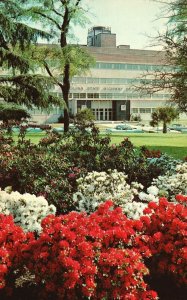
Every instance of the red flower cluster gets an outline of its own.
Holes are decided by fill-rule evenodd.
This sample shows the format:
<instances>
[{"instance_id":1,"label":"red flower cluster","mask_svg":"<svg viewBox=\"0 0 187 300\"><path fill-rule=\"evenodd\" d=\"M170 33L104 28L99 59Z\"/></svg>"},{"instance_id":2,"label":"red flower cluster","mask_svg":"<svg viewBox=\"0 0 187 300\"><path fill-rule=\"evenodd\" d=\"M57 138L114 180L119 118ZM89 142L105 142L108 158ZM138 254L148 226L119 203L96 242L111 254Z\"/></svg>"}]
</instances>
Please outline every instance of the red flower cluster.
<instances>
[{"instance_id":1,"label":"red flower cluster","mask_svg":"<svg viewBox=\"0 0 187 300\"><path fill-rule=\"evenodd\" d=\"M144 264L139 250L132 246L133 240L136 233L135 228L138 224L131 220L127 219L119 208L113 209L112 202L108 201L103 205L101 205L97 211L89 216L75 212L72 212L67 215L57 217L50 215L42 221L43 231L39 238L30 244L29 270L36 275L36 279L39 284L44 282L46 293L54 293L58 295L58 299L82 299L85 297L91 297L91 299L126 299L157 299L156 293L152 291L147 291L147 286L142 277L149 272Z\"/></svg>"},{"instance_id":2,"label":"red flower cluster","mask_svg":"<svg viewBox=\"0 0 187 300\"><path fill-rule=\"evenodd\" d=\"M11 216L6 216L1 214L0 217L0 289L4 288L8 284L6 281L8 275L12 272L18 268L22 265L22 258L21 251L22 245L27 244L28 242L27 236L20 227L15 225L13 221L13 217ZM30 235L29 233L28 236Z\"/></svg>"},{"instance_id":3,"label":"red flower cluster","mask_svg":"<svg viewBox=\"0 0 187 300\"><path fill-rule=\"evenodd\" d=\"M140 218L145 224L144 231L144 235L139 239L142 241L141 246L142 247L143 240L141 238L146 236L146 246L148 246L152 254L151 263L152 266L150 271L153 272L165 274L173 277L178 284L187 284L187 215L187 196L177 195L176 199L179 203L177 204L168 202L166 198L161 198L158 205L153 202L148 204L148 209L145 210L145 213L151 213L148 223L145 223L145 217Z\"/></svg>"}]
</instances>

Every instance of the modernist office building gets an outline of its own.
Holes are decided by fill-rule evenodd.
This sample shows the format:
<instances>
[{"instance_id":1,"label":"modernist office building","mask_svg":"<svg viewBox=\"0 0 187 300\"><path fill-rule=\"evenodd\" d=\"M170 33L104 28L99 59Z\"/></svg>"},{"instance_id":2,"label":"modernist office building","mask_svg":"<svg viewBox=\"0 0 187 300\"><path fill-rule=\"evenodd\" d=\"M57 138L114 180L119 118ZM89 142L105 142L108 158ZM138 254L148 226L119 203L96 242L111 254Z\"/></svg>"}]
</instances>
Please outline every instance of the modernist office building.
<instances>
[{"instance_id":1,"label":"modernist office building","mask_svg":"<svg viewBox=\"0 0 187 300\"><path fill-rule=\"evenodd\" d=\"M92 28L88 31L87 44L86 48L90 54L94 56L96 63L95 67L90 70L87 74L81 77L77 76L72 79L70 98L70 109L73 114L76 114L77 110L87 107L92 109L97 120L128 120L136 115L140 115L142 120L149 120L153 111L158 107L164 105L169 96L168 94L160 93L143 96L134 89L133 86L139 83L143 73L149 72L153 72L164 65L164 52L160 51L130 49L130 45L122 45L116 46L116 34L112 33L109 27L98 26Z\"/></svg>"},{"instance_id":2,"label":"modernist office building","mask_svg":"<svg viewBox=\"0 0 187 300\"><path fill-rule=\"evenodd\" d=\"M96 26L88 30L87 45L83 45L95 59L96 65L88 71L86 75L73 77L71 84L71 88L69 97L70 113L75 115L79 109L82 109L87 107L92 109L96 119L102 121L117 120L121 121L130 120L132 116L139 115L142 120L149 120L154 109L164 105L169 96L168 94L160 93L149 95L142 95L134 90L133 86L140 82L141 75L148 71L152 72L159 67L164 65L164 52L160 51L146 50L131 49L129 45L122 45L116 46L116 34L111 33L111 28L102 26ZM64 113L58 107L50 112L42 112L37 109L30 112L33 120L42 123L48 123L57 122L59 116ZM62 96L61 92L57 86L54 92Z\"/></svg>"}]
</instances>

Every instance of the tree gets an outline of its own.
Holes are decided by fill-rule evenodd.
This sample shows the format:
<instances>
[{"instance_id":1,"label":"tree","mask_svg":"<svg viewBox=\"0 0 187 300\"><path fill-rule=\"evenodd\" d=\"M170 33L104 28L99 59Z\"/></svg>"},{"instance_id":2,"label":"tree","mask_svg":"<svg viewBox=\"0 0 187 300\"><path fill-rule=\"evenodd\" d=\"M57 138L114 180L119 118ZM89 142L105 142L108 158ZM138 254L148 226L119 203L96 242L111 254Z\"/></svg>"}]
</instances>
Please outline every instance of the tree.
<instances>
[{"instance_id":1,"label":"tree","mask_svg":"<svg viewBox=\"0 0 187 300\"><path fill-rule=\"evenodd\" d=\"M165 106L167 107L160 107L156 109L157 110L153 112L151 116L152 118L151 122L150 120L150 125L154 127L154 126L158 126L159 122L163 122L163 133L167 133L167 124L169 123L175 119L179 116L179 112L176 108L169 106Z\"/></svg>"},{"instance_id":2,"label":"tree","mask_svg":"<svg viewBox=\"0 0 187 300\"><path fill-rule=\"evenodd\" d=\"M53 50L58 52L52 54L56 56L56 59L52 62L58 64L57 56L62 58L60 66L61 68L61 78L57 77L55 73L52 70L47 56L44 55L41 61L46 71L50 78L54 80L55 84L59 86L61 90L63 95L63 99L66 105L64 109L64 131L66 132L69 127L69 102L70 80L72 74L77 72L77 68L83 70L88 69L93 62L88 53L78 46L68 45L68 36L70 32L72 24L77 22L79 19L82 20L83 14L83 9L81 5L82 0L56 0L58 1L50 0L28 0L22 12L22 17L24 20L28 17L30 22L36 22L40 23L42 27L50 28L50 32L54 38L59 39L59 47ZM49 50L43 49L44 52Z\"/></svg>"},{"instance_id":3,"label":"tree","mask_svg":"<svg viewBox=\"0 0 187 300\"><path fill-rule=\"evenodd\" d=\"M177 105L181 112L187 112L187 0L166 0L162 2L166 5L165 9L165 13L168 17L167 29L164 34L159 34L156 39L156 44L162 45L165 52L165 55L162 60L163 67L158 68L158 69L151 73L149 72L143 75L141 87L137 89L150 94L164 90L170 94L170 101Z\"/></svg>"},{"instance_id":4,"label":"tree","mask_svg":"<svg viewBox=\"0 0 187 300\"><path fill-rule=\"evenodd\" d=\"M22 6L28 1L22 0L0 0L0 66L2 71L0 78L0 98L3 98L7 102L13 102L19 104L24 104L31 109L34 105L41 108L46 108L53 104L57 104L60 105L62 101L51 93L50 92L50 87L54 85L54 81L40 74L35 74L31 72L35 70L26 54L32 44L36 43L38 37L47 39L51 38L51 34L40 29L34 28L22 22L20 17L22 10ZM6 74L2 74L4 70Z\"/></svg>"}]
</instances>

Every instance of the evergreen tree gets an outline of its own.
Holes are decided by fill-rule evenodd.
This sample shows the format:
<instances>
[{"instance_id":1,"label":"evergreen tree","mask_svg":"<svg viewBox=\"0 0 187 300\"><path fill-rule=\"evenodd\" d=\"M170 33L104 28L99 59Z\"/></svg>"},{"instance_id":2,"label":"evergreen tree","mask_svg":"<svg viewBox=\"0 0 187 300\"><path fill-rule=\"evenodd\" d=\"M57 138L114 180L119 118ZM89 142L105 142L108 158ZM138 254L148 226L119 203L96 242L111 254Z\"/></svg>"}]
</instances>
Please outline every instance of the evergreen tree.
<instances>
[{"instance_id":1,"label":"evergreen tree","mask_svg":"<svg viewBox=\"0 0 187 300\"><path fill-rule=\"evenodd\" d=\"M29 59L26 54L30 46L37 42L38 37L39 38L51 39L51 34L42 30L34 28L24 23L21 17L23 10L23 5L28 2L24 0L0 0L0 66L1 70L0 81L0 98L1 98L8 102L13 102L19 104L24 104L30 108L34 106L32 105L42 108L46 108L53 104L61 105L61 100L50 93L50 88L54 85L54 81L40 74L35 74L31 72L34 70Z\"/></svg>"}]
</instances>

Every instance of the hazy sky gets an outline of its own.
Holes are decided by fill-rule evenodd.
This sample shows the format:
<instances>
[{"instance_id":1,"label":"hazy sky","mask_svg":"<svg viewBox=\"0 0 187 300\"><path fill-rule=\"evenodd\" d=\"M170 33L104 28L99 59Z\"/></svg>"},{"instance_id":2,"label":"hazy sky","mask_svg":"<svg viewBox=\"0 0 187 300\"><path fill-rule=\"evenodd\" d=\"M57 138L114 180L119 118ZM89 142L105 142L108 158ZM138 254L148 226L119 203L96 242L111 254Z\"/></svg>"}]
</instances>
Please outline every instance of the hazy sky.
<instances>
[{"instance_id":1,"label":"hazy sky","mask_svg":"<svg viewBox=\"0 0 187 300\"><path fill-rule=\"evenodd\" d=\"M88 6L89 10L88 16L91 23L85 26L85 28L76 27L74 31L75 34L81 44L86 44L87 38L87 32L90 27L97 25L106 26L110 26L112 30L112 33L116 33L117 45L124 44L129 44L131 48L140 49L149 48L150 42L147 36L155 36L158 31L164 31L166 19L160 18L162 14L163 8L163 4L159 3L156 3L152 0L83 0L83 3Z\"/></svg>"}]
</instances>

